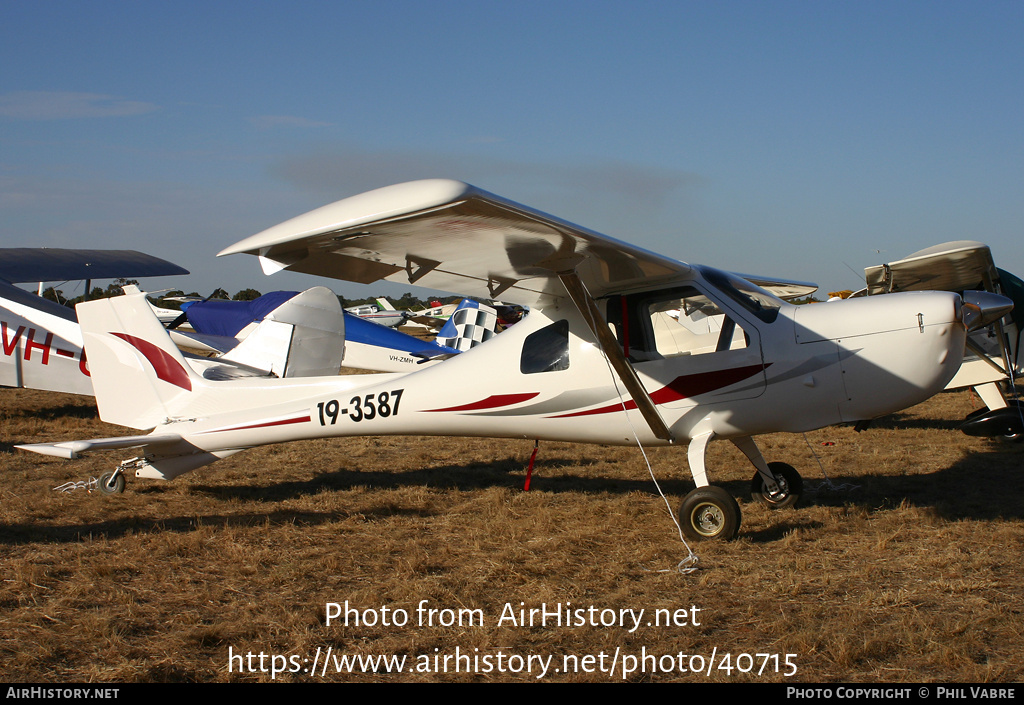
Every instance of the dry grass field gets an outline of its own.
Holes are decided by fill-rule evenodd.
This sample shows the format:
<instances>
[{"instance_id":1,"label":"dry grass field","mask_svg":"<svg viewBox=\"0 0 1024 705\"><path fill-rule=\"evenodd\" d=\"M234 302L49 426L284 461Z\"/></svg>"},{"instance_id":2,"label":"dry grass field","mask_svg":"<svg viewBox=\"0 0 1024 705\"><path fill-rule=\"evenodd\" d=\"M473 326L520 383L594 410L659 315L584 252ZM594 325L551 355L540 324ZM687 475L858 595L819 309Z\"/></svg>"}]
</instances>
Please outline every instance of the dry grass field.
<instances>
[{"instance_id":1,"label":"dry grass field","mask_svg":"<svg viewBox=\"0 0 1024 705\"><path fill-rule=\"evenodd\" d=\"M760 438L767 459L788 461L804 474L807 493L798 509L774 513L749 499L750 468L729 443L712 444L711 478L739 499L744 516L739 540L695 545L699 570L682 575L675 566L688 555L637 449L542 442L530 492L521 491L532 442L447 438L366 438L307 442L250 450L168 483L132 479L124 496L54 492L51 487L111 470L123 454L102 454L71 462L14 451L13 444L123 434L97 420L90 399L21 390L0 390L0 452L4 469L0 513L0 651L6 680L39 682L310 681L1016 682L1024 675L1024 516L1023 445L965 437L953 427L977 403L966 393L947 393L858 433L847 427ZM654 471L674 507L690 487L683 448L650 450ZM516 609L580 609L578 625L501 620L507 604ZM327 621L330 604L347 602L362 622ZM345 665L347 655L395 657L396 661ZM619 610L642 610L640 625L618 623Z\"/></svg>"}]
</instances>

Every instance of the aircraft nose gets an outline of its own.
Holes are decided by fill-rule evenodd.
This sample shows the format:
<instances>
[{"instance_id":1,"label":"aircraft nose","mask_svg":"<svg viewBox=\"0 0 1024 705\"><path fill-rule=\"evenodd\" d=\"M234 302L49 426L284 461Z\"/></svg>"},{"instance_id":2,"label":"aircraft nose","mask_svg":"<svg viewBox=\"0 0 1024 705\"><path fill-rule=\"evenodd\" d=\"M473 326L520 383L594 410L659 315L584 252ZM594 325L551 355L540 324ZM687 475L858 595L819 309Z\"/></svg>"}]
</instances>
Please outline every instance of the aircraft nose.
<instances>
[{"instance_id":1,"label":"aircraft nose","mask_svg":"<svg viewBox=\"0 0 1024 705\"><path fill-rule=\"evenodd\" d=\"M962 364L967 329L962 324L965 307L959 296L948 292L910 292L868 297L799 307L796 316L797 342L820 345L830 341L836 347L845 399L838 405L842 421L867 420L917 404L942 390Z\"/></svg>"},{"instance_id":2,"label":"aircraft nose","mask_svg":"<svg viewBox=\"0 0 1024 705\"><path fill-rule=\"evenodd\" d=\"M836 340L841 352L843 376L849 400L840 407L844 419L851 421L869 419L903 409L924 401L943 389L962 364L967 329L961 324L962 308L959 296L946 292L915 292L874 297L872 316L879 325L880 330L859 340L852 338Z\"/></svg>"}]
</instances>

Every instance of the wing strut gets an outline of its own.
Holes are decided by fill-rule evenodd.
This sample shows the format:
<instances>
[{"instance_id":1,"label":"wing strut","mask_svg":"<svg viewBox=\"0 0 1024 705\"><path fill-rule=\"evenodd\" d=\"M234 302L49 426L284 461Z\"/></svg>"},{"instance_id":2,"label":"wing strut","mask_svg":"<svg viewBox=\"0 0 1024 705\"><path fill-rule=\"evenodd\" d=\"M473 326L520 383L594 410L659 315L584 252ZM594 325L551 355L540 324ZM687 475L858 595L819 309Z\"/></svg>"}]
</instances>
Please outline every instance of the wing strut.
<instances>
[{"instance_id":1,"label":"wing strut","mask_svg":"<svg viewBox=\"0 0 1024 705\"><path fill-rule=\"evenodd\" d=\"M590 295L575 270L571 270L557 273L568 294L588 324L618 376L656 437L663 440L674 441L674 437L664 422L653 401L641 382L632 366L625 357L619 345L599 311L595 301Z\"/></svg>"}]
</instances>

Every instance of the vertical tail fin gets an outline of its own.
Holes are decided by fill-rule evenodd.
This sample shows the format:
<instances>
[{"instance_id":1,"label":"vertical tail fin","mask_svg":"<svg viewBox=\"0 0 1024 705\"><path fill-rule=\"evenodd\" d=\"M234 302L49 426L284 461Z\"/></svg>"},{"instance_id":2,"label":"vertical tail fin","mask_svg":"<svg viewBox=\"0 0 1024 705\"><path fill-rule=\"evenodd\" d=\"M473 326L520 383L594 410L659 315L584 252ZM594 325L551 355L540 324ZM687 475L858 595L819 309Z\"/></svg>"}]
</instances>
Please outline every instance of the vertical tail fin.
<instances>
[{"instance_id":1,"label":"vertical tail fin","mask_svg":"<svg viewBox=\"0 0 1024 705\"><path fill-rule=\"evenodd\" d=\"M182 408L196 385L203 382L191 369L150 308L143 293L138 293L81 303L76 309L82 329L85 348L100 416L104 421L139 429L152 428L174 415L175 410Z\"/></svg>"}]
</instances>

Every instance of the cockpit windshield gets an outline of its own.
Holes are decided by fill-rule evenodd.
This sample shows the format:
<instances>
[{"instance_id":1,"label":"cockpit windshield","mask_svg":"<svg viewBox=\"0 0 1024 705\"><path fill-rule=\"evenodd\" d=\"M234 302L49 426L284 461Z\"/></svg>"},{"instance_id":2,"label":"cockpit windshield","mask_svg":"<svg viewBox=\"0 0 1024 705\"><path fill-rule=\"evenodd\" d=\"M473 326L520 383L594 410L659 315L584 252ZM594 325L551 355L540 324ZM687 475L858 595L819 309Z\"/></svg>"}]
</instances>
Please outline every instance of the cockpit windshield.
<instances>
[{"instance_id":1,"label":"cockpit windshield","mask_svg":"<svg viewBox=\"0 0 1024 705\"><path fill-rule=\"evenodd\" d=\"M731 299L766 323L772 323L777 317L780 309L783 304L782 300L765 290L738 276L709 267L703 266L698 268L705 280Z\"/></svg>"}]
</instances>

